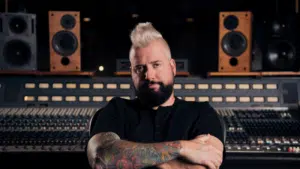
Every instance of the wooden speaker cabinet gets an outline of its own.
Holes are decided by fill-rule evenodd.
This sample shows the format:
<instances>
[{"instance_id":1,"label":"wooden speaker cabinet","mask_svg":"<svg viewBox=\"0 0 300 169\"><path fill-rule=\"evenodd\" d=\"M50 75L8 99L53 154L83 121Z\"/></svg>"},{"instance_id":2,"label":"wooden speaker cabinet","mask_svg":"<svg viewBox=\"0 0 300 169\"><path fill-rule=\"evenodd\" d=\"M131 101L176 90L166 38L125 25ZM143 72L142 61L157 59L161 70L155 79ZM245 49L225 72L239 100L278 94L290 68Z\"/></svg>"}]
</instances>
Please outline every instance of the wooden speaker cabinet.
<instances>
[{"instance_id":1,"label":"wooden speaker cabinet","mask_svg":"<svg viewBox=\"0 0 300 169\"><path fill-rule=\"evenodd\" d=\"M69 71L81 71L81 55L80 32L80 12L72 11L48 11L49 19L49 37L50 59L50 71L58 71L62 72Z\"/></svg>"},{"instance_id":2,"label":"wooden speaker cabinet","mask_svg":"<svg viewBox=\"0 0 300 169\"><path fill-rule=\"evenodd\" d=\"M218 52L219 50L218 59L219 57L218 64L218 72L251 72L251 61L252 39L252 13L247 11L239 11L237 12L220 12L219 17L219 47Z\"/></svg>"}]
</instances>

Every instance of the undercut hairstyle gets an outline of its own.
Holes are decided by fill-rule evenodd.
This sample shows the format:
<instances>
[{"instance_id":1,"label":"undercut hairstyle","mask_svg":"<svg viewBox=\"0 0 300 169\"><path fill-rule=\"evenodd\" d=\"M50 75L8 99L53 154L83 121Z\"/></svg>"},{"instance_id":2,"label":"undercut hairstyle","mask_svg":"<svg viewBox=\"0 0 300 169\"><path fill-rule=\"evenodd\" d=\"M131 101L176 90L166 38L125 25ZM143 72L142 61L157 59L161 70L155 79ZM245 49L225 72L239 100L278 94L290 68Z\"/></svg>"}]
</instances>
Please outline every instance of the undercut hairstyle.
<instances>
[{"instance_id":1,"label":"undercut hairstyle","mask_svg":"<svg viewBox=\"0 0 300 169\"><path fill-rule=\"evenodd\" d=\"M142 48L146 47L153 41L158 40L162 40L163 43L165 48L166 48L166 54L169 59L171 59L171 54L169 46L166 41L163 37L161 33L153 26L151 22L144 22L146 23L141 23L137 24L135 28L133 30L130 35L130 39L132 44L129 55L129 59L131 60L131 59L135 54L135 49L138 48Z\"/></svg>"}]
</instances>

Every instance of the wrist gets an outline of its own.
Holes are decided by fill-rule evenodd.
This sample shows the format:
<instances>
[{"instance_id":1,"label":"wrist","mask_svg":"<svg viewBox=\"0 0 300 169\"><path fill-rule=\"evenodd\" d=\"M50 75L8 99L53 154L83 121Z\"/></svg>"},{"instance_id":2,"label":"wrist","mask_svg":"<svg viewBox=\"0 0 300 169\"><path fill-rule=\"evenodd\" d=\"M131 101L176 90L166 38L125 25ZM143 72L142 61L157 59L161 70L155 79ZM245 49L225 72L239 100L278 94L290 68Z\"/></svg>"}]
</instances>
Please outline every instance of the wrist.
<instances>
[{"instance_id":1,"label":"wrist","mask_svg":"<svg viewBox=\"0 0 300 169\"><path fill-rule=\"evenodd\" d=\"M184 157L186 153L187 147L187 143L189 142L182 140L180 141L181 147L179 151L180 156Z\"/></svg>"}]
</instances>

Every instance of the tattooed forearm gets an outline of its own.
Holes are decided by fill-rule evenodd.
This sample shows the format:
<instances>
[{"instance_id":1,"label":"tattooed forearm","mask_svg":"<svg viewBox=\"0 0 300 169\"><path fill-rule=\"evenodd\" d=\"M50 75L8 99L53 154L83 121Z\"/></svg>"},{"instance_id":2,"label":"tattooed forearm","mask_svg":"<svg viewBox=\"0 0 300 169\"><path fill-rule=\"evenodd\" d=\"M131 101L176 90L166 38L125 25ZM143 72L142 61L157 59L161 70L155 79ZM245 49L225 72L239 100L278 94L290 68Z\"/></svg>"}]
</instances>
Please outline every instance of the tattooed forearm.
<instances>
[{"instance_id":1,"label":"tattooed forearm","mask_svg":"<svg viewBox=\"0 0 300 169\"><path fill-rule=\"evenodd\" d=\"M145 144L135 143L121 140L115 142L110 148L104 149L99 149L97 152L100 157L104 157L104 163L110 168L140 168L148 166L151 166L169 161L170 160L174 159L179 156L180 144L179 142L170 142L150 144Z\"/></svg>"},{"instance_id":2,"label":"tattooed forearm","mask_svg":"<svg viewBox=\"0 0 300 169\"><path fill-rule=\"evenodd\" d=\"M116 169L116 168L120 169L139 168L160 164L177 158L180 154L181 146L180 141L167 142L148 144L137 143L133 142L116 139L111 132L111 136L107 136L110 133L106 133L106 137L107 138L111 138L113 139L104 139L100 145L103 145L97 147L96 153L95 164L94 168L112 168Z\"/></svg>"}]
</instances>

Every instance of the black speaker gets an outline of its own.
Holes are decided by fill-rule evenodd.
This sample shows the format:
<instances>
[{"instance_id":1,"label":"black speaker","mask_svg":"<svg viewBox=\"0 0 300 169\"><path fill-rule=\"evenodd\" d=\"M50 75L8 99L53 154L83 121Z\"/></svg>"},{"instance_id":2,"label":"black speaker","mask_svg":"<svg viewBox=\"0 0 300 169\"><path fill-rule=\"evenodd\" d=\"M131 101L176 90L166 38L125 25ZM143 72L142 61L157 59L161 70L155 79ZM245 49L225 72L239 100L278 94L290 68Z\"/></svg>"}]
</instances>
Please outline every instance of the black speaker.
<instances>
[{"instance_id":1,"label":"black speaker","mask_svg":"<svg viewBox=\"0 0 300 169\"><path fill-rule=\"evenodd\" d=\"M0 70L16 71L27 70L27 71L32 70L37 70L37 54L36 31L36 14L20 13L0 13Z\"/></svg>"},{"instance_id":2,"label":"black speaker","mask_svg":"<svg viewBox=\"0 0 300 169\"><path fill-rule=\"evenodd\" d=\"M299 17L295 14L288 15L275 15L264 18L263 17L256 21L256 24L254 38L259 52L252 53L255 60L259 55L262 59L261 65L261 71L300 71L300 46L299 39L300 35L298 30L299 28Z\"/></svg>"}]
</instances>

